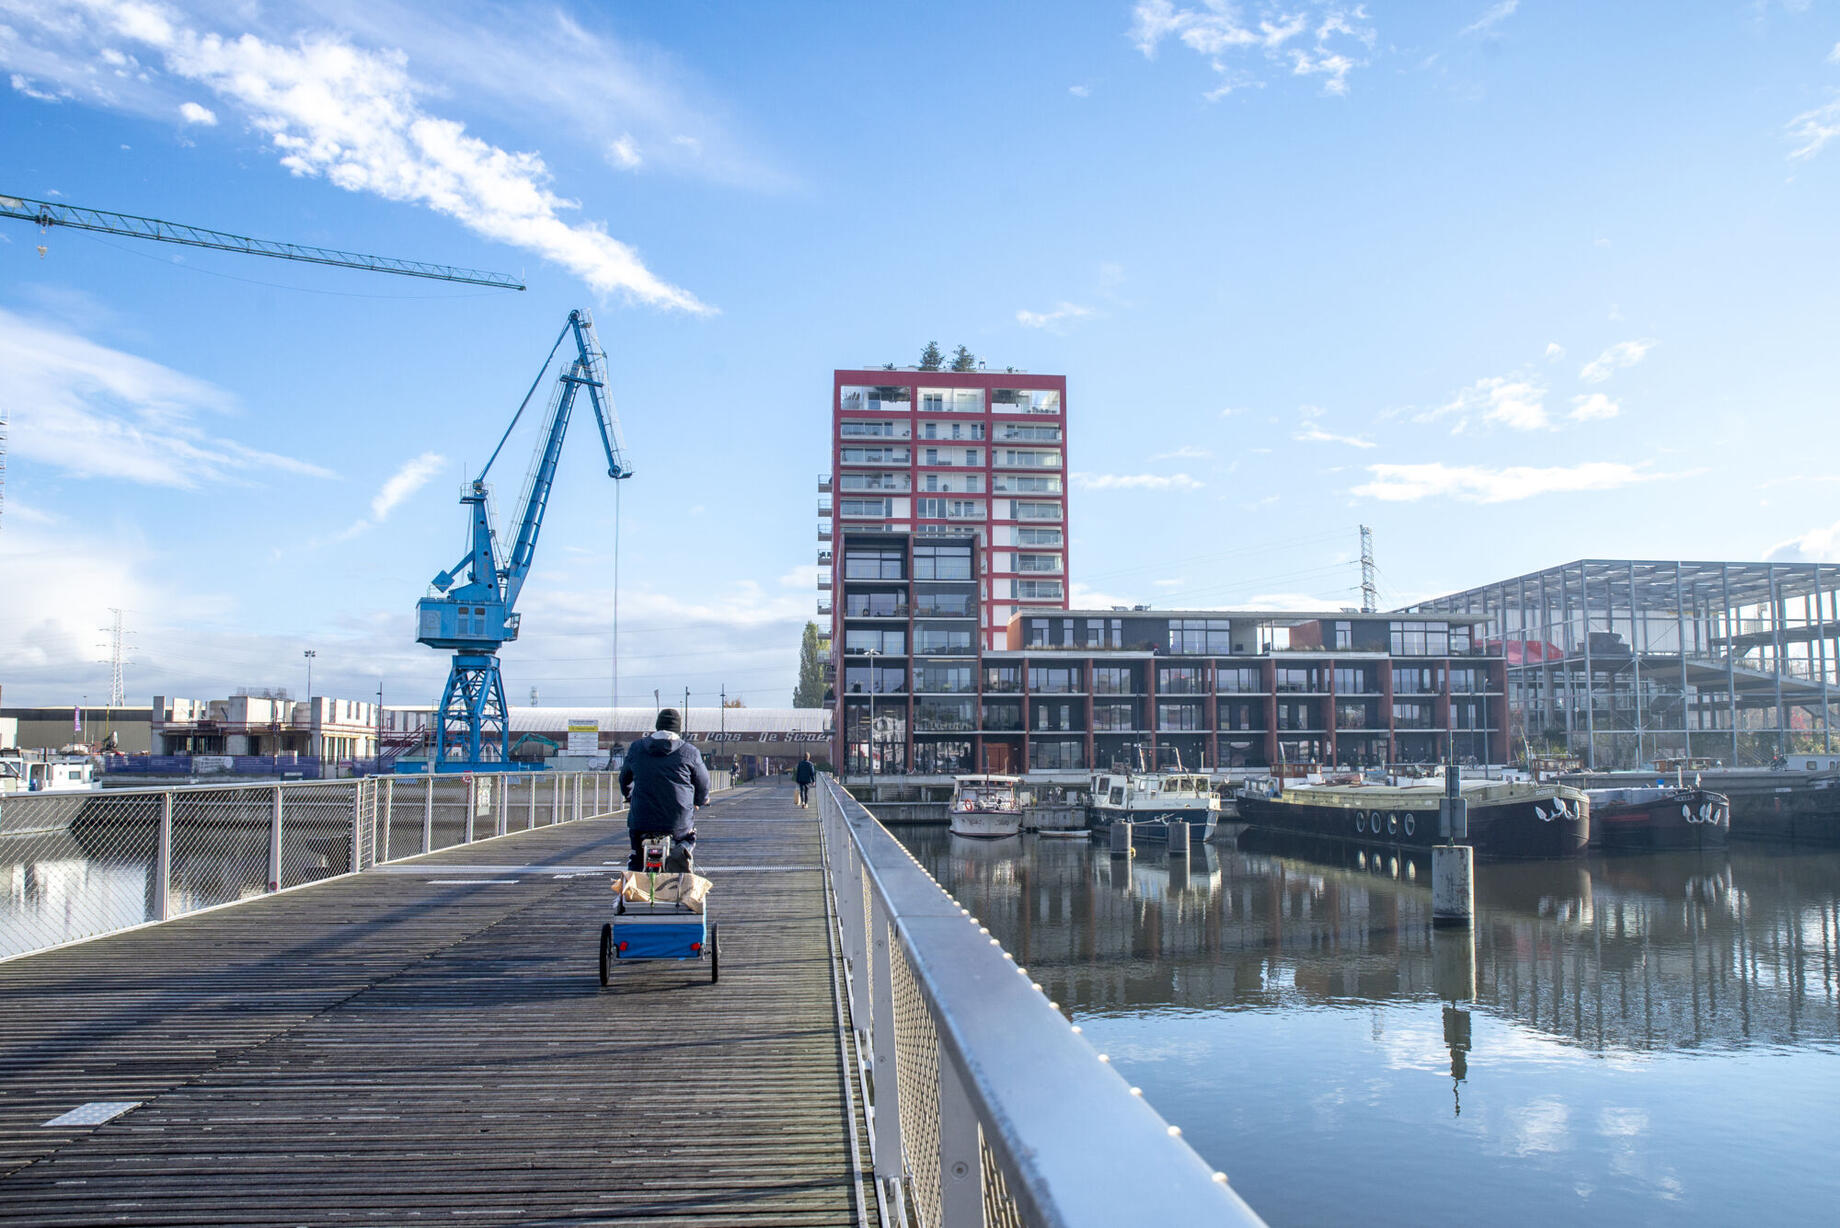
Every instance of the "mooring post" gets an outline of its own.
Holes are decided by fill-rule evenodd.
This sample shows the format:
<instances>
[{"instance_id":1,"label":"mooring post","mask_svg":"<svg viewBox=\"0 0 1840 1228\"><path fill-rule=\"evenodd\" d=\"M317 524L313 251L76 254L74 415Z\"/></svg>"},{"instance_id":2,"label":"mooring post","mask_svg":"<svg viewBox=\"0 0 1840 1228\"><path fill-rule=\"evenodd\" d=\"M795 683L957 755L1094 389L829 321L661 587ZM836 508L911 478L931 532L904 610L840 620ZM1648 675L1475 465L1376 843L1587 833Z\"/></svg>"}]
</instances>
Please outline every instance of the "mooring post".
<instances>
[{"instance_id":1,"label":"mooring post","mask_svg":"<svg viewBox=\"0 0 1840 1228\"><path fill-rule=\"evenodd\" d=\"M1110 855L1116 858L1128 858L1134 856L1133 839L1133 824L1127 821L1120 821L1110 824Z\"/></svg>"},{"instance_id":2,"label":"mooring post","mask_svg":"<svg viewBox=\"0 0 1840 1228\"><path fill-rule=\"evenodd\" d=\"M1171 821L1167 823L1168 843L1167 855L1171 858L1188 858L1190 843L1189 825L1186 821Z\"/></svg>"},{"instance_id":3,"label":"mooring post","mask_svg":"<svg viewBox=\"0 0 1840 1228\"><path fill-rule=\"evenodd\" d=\"M1432 848L1433 926L1469 926L1472 922L1474 903L1474 879L1473 848L1458 842L1468 837L1467 800L1461 796L1459 774L1453 756L1445 768L1445 796L1440 805L1440 834L1444 842Z\"/></svg>"}]
</instances>

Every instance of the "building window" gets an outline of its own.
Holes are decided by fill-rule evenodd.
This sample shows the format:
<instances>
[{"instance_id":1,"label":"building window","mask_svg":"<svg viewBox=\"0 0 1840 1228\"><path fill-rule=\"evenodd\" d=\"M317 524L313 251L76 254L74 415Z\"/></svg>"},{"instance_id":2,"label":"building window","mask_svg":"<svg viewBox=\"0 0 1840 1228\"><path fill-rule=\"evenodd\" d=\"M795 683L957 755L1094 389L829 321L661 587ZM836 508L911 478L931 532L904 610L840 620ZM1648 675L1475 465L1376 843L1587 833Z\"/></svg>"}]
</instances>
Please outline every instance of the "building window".
<instances>
[{"instance_id":1,"label":"building window","mask_svg":"<svg viewBox=\"0 0 1840 1228\"><path fill-rule=\"evenodd\" d=\"M918 667L916 690L922 693L970 694L976 691L976 679L975 666L969 663L947 663L925 662Z\"/></svg>"},{"instance_id":2,"label":"building window","mask_svg":"<svg viewBox=\"0 0 1840 1228\"><path fill-rule=\"evenodd\" d=\"M1160 732L1183 732L1204 731L1206 727L1204 708L1202 704L1191 702L1162 703L1157 704L1157 727Z\"/></svg>"},{"instance_id":3,"label":"building window","mask_svg":"<svg viewBox=\"0 0 1840 1228\"><path fill-rule=\"evenodd\" d=\"M909 412L912 408L912 389L907 386L845 386L840 393L840 408L845 412Z\"/></svg>"},{"instance_id":4,"label":"building window","mask_svg":"<svg viewBox=\"0 0 1840 1228\"><path fill-rule=\"evenodd\" d=\"M1020 667L1013 665L996 665L985 667L984 692L1016 692L1020 690Z\"/></svg>"},{"instance_id":5,"label":"building window","mask_svg":"<svg viewBox=\"0 0 1840 1228\"><path fill-rule=\"evenodd\" d=\"M1107 648L1116 649L1122 647L1122 619L1087 619L1083 647L1103 649Z\"/></svg>"},{"instance_id":6,"label":"building window","mask_svg":"<svg viewBox=\"0 0 1840 1228\"><path fill-rule=\"evenodd\" d=\"M1137 704L1127 701L1110 701L1093 704L1093 730L1100 732L1129 732L1139 728L1136 716Z\"/></svg>"},{"instance_id":7,"label":"building window","mask_svg":"<svg viewBox=\"0 0 1840 1228\"><path fill-rule=\"evenodd\" d=\"M878 618L905 617L908 611L904 595L898 592L852 592L845 595L845 617L873 617Z\"/></svg>"},{"instance_id":8,"label":"building window","mask_svg":"<svg viewBox=\"0 0 1840 1228\"><path fill-rule=\"evenodd\" d=\"M1016 530L1017 536L1017 544L1023 546L1048 547L1059 547L1063 545L1064 538L1062 529L1052 528L1020 527Z\"/></svg>"},{"instance_id":9,"label":"building window","mask_svg":"<svg viewBox=\"0 0 1840 1228\"><path fill-rule=\"evenodd\" d=\"M1081 673L1079 665L1063 666L1040 666L1030 665L1029 670L1029 690L1033 693L1074 693L1080 691Z\"/></svg>"},{"instance_id":10,"label":"building window","mask_svg":"<svg viewBox=\"0 0 1840 1228\"><path fill-rule=\"evenodd\" d=\"M1133 668L1129 666L1097 666L1093 666L1093 690L1095 694L1137 694Z\"/></svg>"},{"instance_id":11,"label":"building window","mask_svg":"<svg viewBox=\"0 0 1840 1228\"><path fill-rule=\"evenodd\" d=\"M1083 704L1062 700L1046 701L1033 698L1030 702L1033 730L1055 732L1078 731L1082 729Z\"/></svg>"},{"instance_id":12,"label":"building window","mask_svg":"<svg viewBox=\"0 0 1840 1228\"><path fill-rule=\"evenodd\" d=\"M996 413L1039 414L1059 414L1061 410L1061 399L1059 391L998 388L991 392L991 410Z\"/></svg>"},{"instance_id":13,"label":"building window","mask_svg":"<svg viewBox=\"0 0 1840 1228\"><path fill-rule=\"evenodd\" d=\"M1062 506L1055 502L1012 500L1011 505L1013 518L1020 521L1061 521L1064 517Z\"/></svg>"},{"instance_id":14,"label":"building window","mask_svg":"<svg viewBox=\"0 0 1840 1228\"><path fill-rule=\"evenodd\" d=\"M1482 685L1483 671L1465 667L1449 669L1449 689L1452 694L1460 694L1478 692L1487 689Z\"/></svg>"},{"instance_id":15,"label":"building window","mask_svg":"<svg viewBox=\"0 0 1840 1228\"><path fill-rule=\"evenodd\" d=\"M929 589L918 590L914 600L914 612L917 617L976 617L975 598L971 593Z\"/></svg>"},{"instance_id":16,"label":"building window","mask_svg":"<svg viewBox=\"0 0 1840 1228\"><path fill-rule=\"evenodd\" d=\"M1338 700L1335 707L1336 717L1336 726L1338 730L1365 730L1375 726L1373 708L1368 702Z\"/></svg>"},{"instance_id":17,"label":"building window","mask_svg":"<svg viewBox=\"0 0 1840 1228\"><path fill-rule=\"evenodd\" d=\"M1335 621L1334 626L1334 649L1338 651L1349 651L1352 647L1352 632L1351 623L1347 621Z\"/></svg>"},{"instance_id":18,"label":"building window","mask_svg":"<svg viewBox=\"0 0 1840 1228\"><path fill-rule=\"evenodd\" d=\"M1030 739L1030 767L1036 770L1082 770L1084 766L1084 743L1078 740L1054 740Z\"/></svg>"},{"instance_id":19,"label":"building window","mask_svg":"<svg viewBox=\"0 0 1840 1228\"><path fill-rule=\"evenodd\" d=\"M1263 689L1259 669L1251 668L1216 667L1216 691L1222 693L1258 693Z\"/></svg>"},{"instance_id":20,"label":"building window","mask_svg":"<svg viewBox=\"0 0 1840 1228\"><path fill-rule=\"evenodd\" d=\"M1217 703L1217 718L1222 731L1254 731L1264 729L1264 711L1262 703L1246 701L1233 701Z\"/></svg>"},{"instance_id":21,"label":"building window","mask_svg":"<svg viewBox=\"0 0 1840 1228\"><path fill-rule=\"evenodd\" d=\"M904 426L899 428L893 422L883 421L845 421L840 424L840 435L844 438L906 438L907 430Z\"/></svg>"},{"instance_id":22,"label":"building window","mask_svg":"<svg viewBox=\"0 0 1840 1228\"><path fill-rule=\"evenodd\" d=\"M925 655L968 653L972 651L972 632L968 629L963 630L922 627L915 631L916 652Z\"/></svg>"},{"instance_id":23,"label":"building window","mask_svg":"<svg viewBox=\"0 0 1840 1228\"><path fill-rule=\"evenodd\" d=\"M844 464L896 464L905 465L910 463L910 450L904 446L859 447L843 447L840 451L840 461Z\"/></svg>"},{"instance_id":24,"label":"building window","mask_svg":"<svg viewBox=\"0 0 1840 1228\"><path fill-rule=\"evenodd\" d=\"M1446 656L1452 651L1451 632L1447 622L1404 621L1391 624L1390 643L1392 654L1396 656ZM1462 651L1467 653L1469 649L1468 627L1461 628Z\"/></svg>"},{"instance_id":25,"label":"building window","mask_svg":"<svg viewBox=\"0 0 1840 1228\"><path fill-rule=\"evenodd\" d=\"M931 543L914 545L915 580L969 580L973 578L970 544Z\"/></svg>"},{"instance_id":26,"label":"building window","mask_svg":"<svg viewBox=\"0 0 1840 1228\"><path fill-rule=\"evenodd\" d=\"M1334 672L1334 689L1339 694L1361 694L1378 692L1371 673L1366 667L1337 667Z\"/></svg>"},{"instance_id":27,"label":"building window","mask_svg":"<svg viewBox=\"0 0 1840 1228\"><path fill-rule=\"evenodd\" d=\"M904 552L898 548L848 548L845 553L844 574L845 579L867 579L902 580L906 578Z\"/></svg>"},{"instance_id":28,"label":"building window","mask_svg":"<svg viewBox=\"0 0 1840 1228\"><path fill-rule=\"evenodd\" d=\"M1206 693L1206 669L1201 666L1185 666L1181 667L1159 667L1158 672L1157 690L1163 694L1187 694L1198 695Z\"/></svg>"},{"instance_id":29,"label":"building window","mask_svg":"<svg viewBox=\"0 0 1840 1228\"><path fill-rule=\"evenodd\" d=\"M906 633L900 630L845 628L845 653L876 652L889 655L905 655Z\"/></svg>"},{"instance_id":30,"label":"building window","mask_svg":"<svg viewBox=\"0 0 1840 1228\"><path fill-rule=\"evenodd\" d=\"M1058 573L1062 570L1060 556L1055 554L1043 554L1019 553L1016 557L1016 568L1019 573Z\"/></svg>"},{"instance_id":31,"label":"building window","mask_svg":"<svg viewBox=\"0 0 1840 1228\"><path fill-rule=\"evenodd\" d=\"M983 731L988 732L1016 732L1022 729L1020 701L992 701L986 700L983 704Z\"/></svg>"},{"instance_id":32,"label":"building window","mask_svg":"<svg viewBox=\"0 0 1840 1228\"><path fill-rule=\"evenodd\" d=\"M981 413L984 409L984 392L979 389L955 389L921 388L921 409L926 412Z\"/></svg>"},{"instance_id":33,"label":"building window","mask_svg":"<svg viewBox=\"0 0 1840 1228\"><path fill-rule=\"evenodd\" d=\"M844 670L845 692L852 694L875 694L904 693L906 688L906 668L899 665L878 665L848 665Z\"/></svg>"},{"instance_id":34,"label":"building window","mask_svg":"<svg viewBox=\"0 0 1840 1228\"><path fill-rule=\"evenodd\" d=\"M1275 670L1275 689L1279 692L1315 692L1323 690L1321 675L1319 670L1313 667L1303 668L1280 667Z\"/></svg>"},{"instance_id":35,"label":"building window","mask_svg":"<svg viewBox=\"0 0 1840 1228\"><path fill-rule=\"evenodd\" d=\"M1277 705L1277 726L1279 730L1308 730L1322 727L1317 721L1316 705L1309 701L1280 701Z\"/></svg>"},{"instance_id":36,"label":"building window","mask_svg":"<svg viewBox=\"0 0 1840 1228\"><path fill-rule=\"evenodd\" d=\"M1063 596L1062 582L1056 580L1019 580L1015 581L1015 598L1020 599L1047 600L1060 600Z\"/></svg>"},{"instance_id":37,"label":"building window","mask_svg":"<svg viewBox=\"0 0 1840 1228\"><path fill-rule=\"evenodd\" d=\"M932 699L921 699L915 704L914 728L918 731L943 732L975 732L977 700L972 699L952 700Z\"/></svg>"},{"instance_id":38,"label":"building window","mask_svg":"<svg viewBox=\"0 0 1840 1228\"><path fill-rule=\"evenodd\" d=\"M1428 730L1436 728L1434 721L1434 709L1431 703L1420 701L1395 701L1392 705L1393 728L1403 730Z\"/></svg>"},{"instance_id":39,"label":"building window","mask_svg":"<svg viewBox=\"0 0 1840 1228\"><path fill-rule=\"evenodd\" d=\"M1220 619L1170 619L1168 623L1168 652L1178 655L1224 654L1231 651L1230 621Z\"/></svg>"},{"instance_id":40,"label":"building window","mask_svg":"<svg viewBox=\"0 0 1840 1228\"><path fill-rule=\"evenodd\" d=\"M1393 677L1393 691L1395 695L1435 694L1438 689L1436 675L1437 671L1429 667L1394 667L1392 671Z\"/></svg>"},{"instance_id":41,"label":"building window","mask_svg":"<svg viewBox=\"0 0 1840 1228\"><path fill-rule=\"evenodd\" d=\"M839 515L847 517L885 519L892 515L892 499L878 499L844 498L839 500Z\"/></svg>"}]
</instances>

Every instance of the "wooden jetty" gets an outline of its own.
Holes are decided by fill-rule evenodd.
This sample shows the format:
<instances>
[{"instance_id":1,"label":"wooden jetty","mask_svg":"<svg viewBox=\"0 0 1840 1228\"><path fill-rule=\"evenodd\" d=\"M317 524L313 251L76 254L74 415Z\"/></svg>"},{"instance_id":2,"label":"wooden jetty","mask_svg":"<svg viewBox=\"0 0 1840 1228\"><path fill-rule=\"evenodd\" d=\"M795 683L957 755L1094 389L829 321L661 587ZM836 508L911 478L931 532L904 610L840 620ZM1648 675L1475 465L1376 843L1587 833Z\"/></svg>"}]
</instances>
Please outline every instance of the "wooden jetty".
<instances>
[{"instance_id":1,"label":"wooden jetty","mask_svg":"<svg viewBox=\"0 0 1840 1228\"><path fill-rule=\"evenodd\" d=\"M699 864L716 883L710 910L723 932L721 981L711 985L706 964L622 965L608 990L597 983L598 930L614 905L608 877L628 853L620 817L538 828L277 895L0 964L0 1222L38 1225L640 1221L649 1225L855 1225L877 1216L860 1111L847 1091L818 823L783 787L743 787L719 797L699 820ZM99 1125L46 1125L75 1109L103 1102L135 1106Z\"/></svg>"}]
</instances>

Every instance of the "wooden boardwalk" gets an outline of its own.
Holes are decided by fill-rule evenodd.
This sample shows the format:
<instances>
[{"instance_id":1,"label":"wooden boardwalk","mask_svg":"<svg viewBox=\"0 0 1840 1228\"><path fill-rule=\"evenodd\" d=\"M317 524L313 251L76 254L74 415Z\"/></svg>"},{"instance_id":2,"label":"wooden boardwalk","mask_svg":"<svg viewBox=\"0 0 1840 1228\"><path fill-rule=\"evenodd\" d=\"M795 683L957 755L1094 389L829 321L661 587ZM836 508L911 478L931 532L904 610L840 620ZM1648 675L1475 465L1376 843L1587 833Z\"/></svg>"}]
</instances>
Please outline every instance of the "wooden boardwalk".
<instances>
[{"instance_id":1,"label":"wooden boardwalk","mask_svg":"<svg viewBox=\"0 0 1840 1228\"><path fill-rule=\"evenodd\" d=\"M607 991L597 980L597 934L613 903L607 875L627 854L623 819L596 819L513 835L301 890L0 965L0 1224L589 1223L630 1219L656 1225L846 1225L875 1214L871 1182L854 1180L852 1143L863 1139L846 1099L816 812L797 810L784 783L725 793L699 819L699 859L715 882L710 915L722 925L722 981L711 986L706 963L624 965ZM138 1101L140 1106L100 1126L45 1126L66 1111L97 1101Z\"/></svg>"}]
</instances>

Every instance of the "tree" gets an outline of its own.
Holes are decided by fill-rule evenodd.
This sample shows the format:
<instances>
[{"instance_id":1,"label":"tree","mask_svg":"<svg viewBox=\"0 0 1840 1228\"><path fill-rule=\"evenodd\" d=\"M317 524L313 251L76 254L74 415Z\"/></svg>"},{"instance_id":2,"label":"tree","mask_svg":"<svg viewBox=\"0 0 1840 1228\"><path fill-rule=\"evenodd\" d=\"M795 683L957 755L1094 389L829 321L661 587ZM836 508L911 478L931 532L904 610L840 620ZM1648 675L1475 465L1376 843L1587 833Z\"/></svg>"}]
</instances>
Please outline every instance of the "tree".
<instances>
[{"instance_id":1,"label":"tree","mask_svg":"<svg viewBox=\"0 0 1840 1228\"><path fill-rule=\"evenodd\" d=\"M942 369L944 362L944 357L942 352L934 341L929 341L924 349L920 358L919 369L925 371L938 371Z\"/></svg>"},{"instance_id":2,"label":"tree","mask_svg":"<svg viewBox=\"0 0 1840 1228\"><path fill-rule=\"evenodd\" d=\"M819 708L824 706L824 664L819 652L820 631L816 623L808 621L803 630L798 677L793 698L794 708Z\"/></svg>"},{"instance_id":3,"label":"tree","mask_svg":"<svg viewBox=\"0 0 1840 1228\"><path fill-rule=\"evenodd\" d=\"M975 356L968 351L967 347L960 344L954 352L949 370L956 372L970 372L976 369L977 361Z\"/></svg>"},{"instance_id":4,"label":"tree","mask_svg":"<svg viewBox=\"0 0 1840 1228\"><path fill-rule=\"evenodd\" d=\"M743 698L738 697L733 699L724 700L722 706L728 709L739 709L747 707Z\"/></svg>"}]
</instances>

